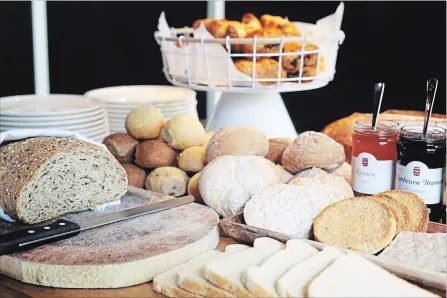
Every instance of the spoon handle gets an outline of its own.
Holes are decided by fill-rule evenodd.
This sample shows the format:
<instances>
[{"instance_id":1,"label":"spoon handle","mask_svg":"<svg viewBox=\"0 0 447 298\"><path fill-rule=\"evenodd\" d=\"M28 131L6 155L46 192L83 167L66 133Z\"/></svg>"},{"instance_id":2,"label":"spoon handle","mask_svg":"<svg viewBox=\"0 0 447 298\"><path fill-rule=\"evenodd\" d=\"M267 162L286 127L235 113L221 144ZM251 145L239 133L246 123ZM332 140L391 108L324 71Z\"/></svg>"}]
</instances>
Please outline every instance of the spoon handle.
<instances>
[{"instance_id":1,"label":"spoon handle","mask_svg":"<svg viewBox=\"0 0 447 298\"><path fill-rule=\"evenodd\" d=\"M377 122L378 116L380 112L381 105L385 87L385 84L383 83L378 83L376 85L375 83L374 93L374 97L373 110L372 127L374 131Z\"/></svg>"},{"instance_id":2,"label":"spoon handle","mask_svg":"<svg viewBox=\"0 0 447 298\"><path fill-rule=\"evenodd\" d=\"M432 79L427 80L426 94L426 98L425 115L424 119L423 136L425 137L427 130L430 118L432 113L433 105L435 98L438 84L438 80L434 78L430 78Z\"/></svg>"}]
</instances>

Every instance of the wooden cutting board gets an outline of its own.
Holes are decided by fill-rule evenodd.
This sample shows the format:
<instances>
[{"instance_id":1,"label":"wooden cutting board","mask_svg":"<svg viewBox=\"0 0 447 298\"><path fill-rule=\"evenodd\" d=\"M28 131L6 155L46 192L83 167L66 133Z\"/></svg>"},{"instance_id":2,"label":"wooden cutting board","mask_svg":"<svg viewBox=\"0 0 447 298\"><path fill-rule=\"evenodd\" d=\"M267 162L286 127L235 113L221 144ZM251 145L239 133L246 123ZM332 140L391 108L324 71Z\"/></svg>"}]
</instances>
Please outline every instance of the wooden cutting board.
<instances>
[{"instance_id":1,"label":"wooden cutting board","mask_svg":"<svg viewBox=\"0 0 447 298\"><path fill-rule=\"evenodd\" d=\"M0 257L0 272L27 283L62 288L118 288L139 284L150 281L154 276L184 263L208 250L216 248L219 240L218 227L219 217L215 211L208 207L194 203L186 205L80 233L75 237L64 240L25 252ZM122 205L111 207L101 212L85 211L71 214L61 217L78 222L100 215L143 205L149 203L146 198L133 194L128 194L122 198ZM16 229L15 225L0 223L0 234ZM168 197L152 193L152 203L170 199Z\"/></svg>"}]
</instances>

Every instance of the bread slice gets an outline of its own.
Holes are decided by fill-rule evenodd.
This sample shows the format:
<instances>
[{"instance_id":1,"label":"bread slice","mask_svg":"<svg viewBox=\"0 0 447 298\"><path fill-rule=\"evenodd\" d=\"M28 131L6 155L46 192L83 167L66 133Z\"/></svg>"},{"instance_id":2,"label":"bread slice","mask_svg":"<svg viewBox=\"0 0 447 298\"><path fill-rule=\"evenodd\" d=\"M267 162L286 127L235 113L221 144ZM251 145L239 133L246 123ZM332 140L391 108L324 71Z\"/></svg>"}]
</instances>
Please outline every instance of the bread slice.
<instances>
[{"instance_id":1,"label":"bread slice","mask_svg":"<svg viewBox=\"0 0 447 298\"><path fill-rule=\"evenodd\" d=\"M224 253L215 256L211 258L203 259L203 261L194 263L184 267L177 271L177 283L179 287L189 292L207 297L235 297L235 296L226 291L219 288L214 285L205 279L203 275L203 267L205 264L223 257L229 256L229 255L243 251L250 247L245 245L239 244L235 244L227 246Z\"/></svg>"},{"instance_id":2,"label":"bread slice","mask_svg":"<svg viewBox=\"0 0 447 298\"><path fill-rule=\"evenodd\" d=\"M312 246L301 240L293 239L286 242L286 248L279 251L262 263L261 265L248 268L243 277L244 284L251 294L255 297L278 297L278 293L276 292L275 285L276 280L292 267L303 260L318 252L318 250Z\"/></svg>"},{"instance_id":3,"label":"bread slice","mask_svg":"<svg viewBox=\"0 0 447 298\"><path fill-rule=\"evenodd\" d=\"M409 224L410 218L408 210L408 208L406 207L398 201L389 196L385 195L374 195L376 196L372 196L372 198L385 205L391 210L396 220L396 235L401 231L407 229Z\"/></svg>"},{"instance_id":4,"label":"bread slice","mask_svg":"<svg viewBox=\"0 0 447 298\"><path fill-rule=\"evenodd\" d=\"M390 243L395 236L396 226L396 221L392 213L389 208L375 200L368 197L358 197L340 201L324 209L316 218L314 222L314 232L315 240L325 243L345 248L374 254L380 251Z\"/></svg>"},{"instance_id":5,"label":"bread slice","mask_svg":"<svg viewBox=\"0 0 447 298\"><path fill-rule=\"evenodd\" d=\"M407 226L404 230L408 231L417 232L427 232L429 219L429 213L424 201L419 197L417 195L410 192L398 190L391 190L384 192L376 194L379 195L386 195L394 199L400 203L407 208L409 215L409 222Z\"/></svg>"},{"instance_id":6,"label":"bread slice","mask_svg":"<svg viewBox=\"0 0 447 298\"><path fill-rule=\"evenodd\" d=\"M203 264L221 254L221 252L216 251L212 250L205 253L194 258L188 262L180 266L167 271L157 276L153 280L153 290L166 296L171 297L203 297L201 296L184 290L179 287L176 282L177 278L177 274L181 269L187 268L196 264Z\"/></svg>"},{"instance_id":7,"label":"bread slice","mask_svg":"<svg viewBox=\"0 0 447 298\"><path fill-rule=\"evenodd\" d=\"M312 225L315 218L321 210L333 203L343 199L345 194L344 191L330 186L323 185L316 187L312 184L300 185L291 185L277 184L265 188L258 193L252 196L245 206L244 211L244 217L245 221L248 225L302 238L309 238L312 234Z\"/></svg>"},{"instance_id":8,"label":"bread slice","mask_svg":"<svg viewBox=\"0 0 447 298\"><path fill-rule=\"evenodd\" d=\"M268 238L257 238L254 243L254 247L241 252L233 254L227 257L221 258L205 265L204 268L204 275L206 279L220 288L225 290L231 293L237 297L253 297L245 287L241 279L241 274L248 268L259 264L285 246L283 244L275 240Z\"/></svg>"},{"instance_id":9,"label":"bread slice","mask_svg":"<svg viewBox=\"0 0 447 298\"><path fill-rule=\"evenodd\" d=\"M81 210L107 202L117 200L127 192L127 179L126 172L110 152L96 145L73 138L41 137L36 137L6 145L0 148L0 207L9 215L25 223L31 224L54 218L60 215Z\"/></svg>"},{"instance_id":10,"label":"bread slice","mask_svg":"<svg viewBox=\"0 0 447 298\"><path fill-rule=\"evenodd\" d=\"M327 267L338 258L344 255L344 254L335 248L331 247L326 247L321 251L311 256L293 267L276 281L276 290L280 297L307 297L307 288L311 281L323 271Z\"/></svg>"},{"instance_id":11,"label":"bread slice","mask_svg":"<svg viewBox=\"0 0 447 298\"><path fill-rule=\"evenodd\" d=\"M347 255L339 258L310 283L308 290L308 297L439 297L439 296L420 288L401 279L366 259L354 253L351 253Z\"/></svg>"},{"instance_id":12,"label":"bread slice","mask_svg":"<svg viewBox=\"0 0 447 298\"><path fill-rule=\"evenodd\" d=\"M446 272L447 256L446 258L447 244L447 237L445 233L427 233L411 232L401 231L384 251L379 255L382 257L388 257L417 267L435 271Z\"/></svg>"}]
</instances>

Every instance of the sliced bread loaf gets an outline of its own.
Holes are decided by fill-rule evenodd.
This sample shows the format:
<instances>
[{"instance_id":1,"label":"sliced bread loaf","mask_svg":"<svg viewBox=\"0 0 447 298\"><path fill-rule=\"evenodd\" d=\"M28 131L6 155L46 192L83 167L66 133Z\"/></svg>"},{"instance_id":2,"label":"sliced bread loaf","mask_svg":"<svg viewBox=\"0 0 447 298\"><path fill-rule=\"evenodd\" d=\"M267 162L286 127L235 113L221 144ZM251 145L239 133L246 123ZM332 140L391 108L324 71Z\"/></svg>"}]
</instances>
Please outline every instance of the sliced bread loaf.
<instances>
[{"instance_id":1,"label":"sliced bread loaf","mask_svg":"<svg viewBox=\"0 0 447 298\"><path fill-rule=\"evenodd\" d=\"M311 282L308 289L308 297L439 297L439 296L420 288L404 280L399 278L368 260L354 253L350 253L337 259L333 263Z\"/></svg>"},{"instance_id":2,"label":"sliced bread loaf","mask_svg":"<svg viewBox=\"0 0 447 298\"><path fill-rule=\"evenodd\" d=\"M396 220L396 235L401 231L407 229L409 224L410 218L408 210L408 208L403 205L403 204L389 196L385 195L377 195L370 197L373 199L387 206L392 212Z\"/></svg>"},{"instance_id":3,"label":"sliced bread loaf","mask_svg":"<svg viewBox=\"0 0 447 298\"><path fill-rule=\"evenodd\" d=\"M408 210L409 216L409 222L407 226L404 230L406 231L419 232L427 232L428 227L429 217L428 210L423 200L415 194L409 192L398 190L392 190L376 194L380 196L383 195L388 196L399 202L401 204Z\"/></svg>"},{"instance_id":4,"label":"sliced bread loaf","mask_svg":"<svg viewBox=\"0 0 447 298\"><path fill-rule=\"evenodd\" d=\"M345 248L374 254L380 251L388 245L394 239L396 228L396 220L389 208L375 200L368 197L358 197L340 201L325 208L316 218L314 224L314 232L315 240L325 243Z\"/></svg>"},{"instance_id":5,"label":"sliced bread loaf","mask_svg":"<svg viewBox=\"0 0 447 298\"><path fill-rule=\"evenodd\" d=\"M54 218L60 215L85 209L89 207L118 199L127 192L127 179L126 172L114 157L107 151L93 144L72 138L37 137L9 144L0 148L0 207L4 209L7 214L23 222L31 224Z\"/></svg>"}]
</instances>

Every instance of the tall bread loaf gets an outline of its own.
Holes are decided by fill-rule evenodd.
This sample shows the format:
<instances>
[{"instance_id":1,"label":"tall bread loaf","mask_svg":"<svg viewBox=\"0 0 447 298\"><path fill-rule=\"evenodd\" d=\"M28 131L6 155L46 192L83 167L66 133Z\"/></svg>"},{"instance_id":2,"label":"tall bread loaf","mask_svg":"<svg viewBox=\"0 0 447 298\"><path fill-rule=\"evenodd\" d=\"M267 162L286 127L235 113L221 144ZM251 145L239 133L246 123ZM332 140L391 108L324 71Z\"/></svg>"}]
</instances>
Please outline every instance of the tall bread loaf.
<instances>
[{"instance_id":1,"label":"tall bread loaf","mask_svg":"<svg viewBox=\"0 0 447 298\"><path fill-rule=\"evenodd\" d=\"M126 193L128 183L126 173L120 164L108 151L90 143L71 138L37 137L10 144L0 148L0 161L2 165L0 169L0 206L9 215L23 222L31 224L54 218L60 215L84 209L89 207L118 199Z\"/></svg>"}]
</instances>

